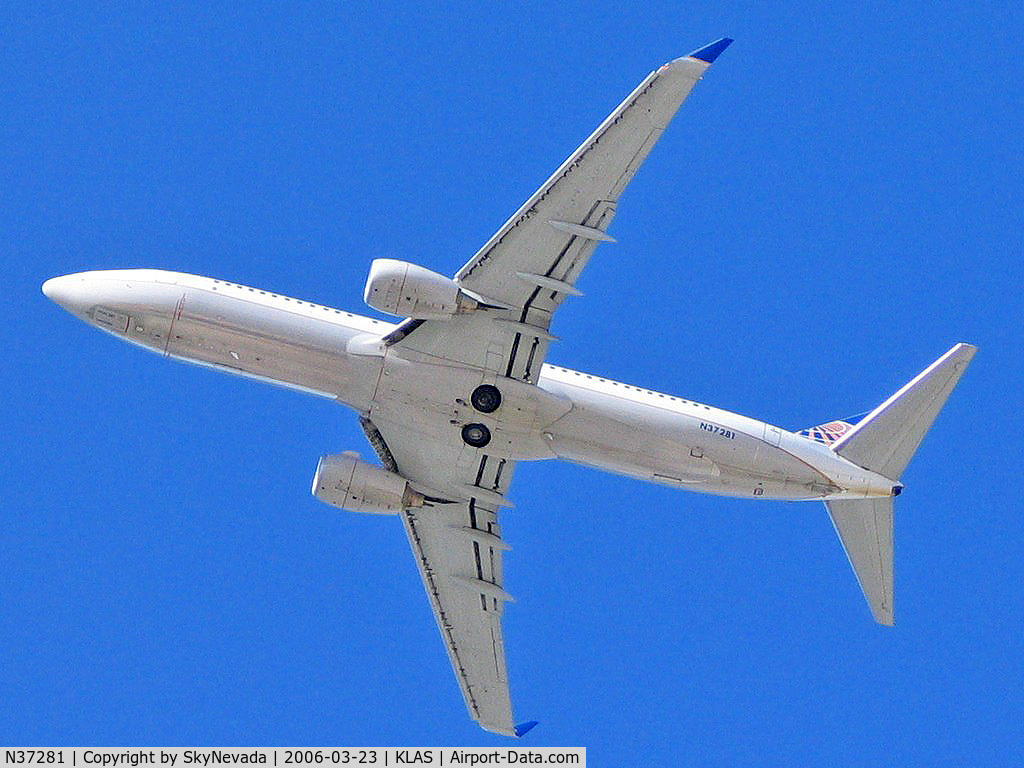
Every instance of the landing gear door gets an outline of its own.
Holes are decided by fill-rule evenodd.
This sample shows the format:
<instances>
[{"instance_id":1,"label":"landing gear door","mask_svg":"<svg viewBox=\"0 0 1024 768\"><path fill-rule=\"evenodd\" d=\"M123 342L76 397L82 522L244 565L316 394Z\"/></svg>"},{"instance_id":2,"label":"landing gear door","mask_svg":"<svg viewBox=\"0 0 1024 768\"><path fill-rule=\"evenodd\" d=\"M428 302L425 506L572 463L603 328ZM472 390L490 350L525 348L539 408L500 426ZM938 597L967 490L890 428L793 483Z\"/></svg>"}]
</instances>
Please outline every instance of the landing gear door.
<instances>
[{"instance_id":1,"label":"landing gear door","mask_svg":"<svg viewBox=\"0 0 1024 768\"><path fill-rule=\"evenodd\" d=\"M766 424L765 427L764 440L773 445L779 445L781 438L781 431L779 428Z\"/></svg>"}]
</instances>

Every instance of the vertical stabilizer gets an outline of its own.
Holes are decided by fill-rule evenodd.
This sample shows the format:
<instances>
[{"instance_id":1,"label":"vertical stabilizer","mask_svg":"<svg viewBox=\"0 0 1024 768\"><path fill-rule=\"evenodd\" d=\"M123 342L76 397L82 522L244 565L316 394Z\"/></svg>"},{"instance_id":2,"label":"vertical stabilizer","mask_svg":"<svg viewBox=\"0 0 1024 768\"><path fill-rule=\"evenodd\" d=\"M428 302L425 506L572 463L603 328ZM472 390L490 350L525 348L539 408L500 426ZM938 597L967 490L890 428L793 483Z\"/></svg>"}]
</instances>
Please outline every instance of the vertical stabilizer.
<instances>
[{"instance_id":1,"label":"vertical stabilizer","mask_svg":"<svg viewBox=\"0 0 1024 768\"><path fill-rule=\"evenodd\" d=\"M975 353L976 346L960 342L864 418L831 446L838 454L858 465L894 480L899 478Z\"/></svg>"},{"instance_id":2,"label":"vertical stabilizer","mask_svg":"<svg viewBox=\"0 0 1024 768\"><path fill-rule=\"evenodd\" d=\"M873 498L825 501L826 507L875 620L890 627L894 623L893 540L893 499L901 490L898 480L974 355L977 347L961 343L954 346L886 401L855 423L841 422L845 429L832 428L829 433L838 433L830 447L844 458L894 481L893 496ZM806 436L829 444L814 433L823 428L812 428Z\"/></svg>"},{"instance_id":3,"label":"vertical stabilizer","mask_svg":"<svg viewBox=\"0 0 1024 768\"><path fill-rule=\"evenodd\" d=\"M860 586L876 621L888 627L894 624L893 600L894 596L893 565L893 497L868 499L827 501L826 506Z\"/></svg>"}]
</instances>

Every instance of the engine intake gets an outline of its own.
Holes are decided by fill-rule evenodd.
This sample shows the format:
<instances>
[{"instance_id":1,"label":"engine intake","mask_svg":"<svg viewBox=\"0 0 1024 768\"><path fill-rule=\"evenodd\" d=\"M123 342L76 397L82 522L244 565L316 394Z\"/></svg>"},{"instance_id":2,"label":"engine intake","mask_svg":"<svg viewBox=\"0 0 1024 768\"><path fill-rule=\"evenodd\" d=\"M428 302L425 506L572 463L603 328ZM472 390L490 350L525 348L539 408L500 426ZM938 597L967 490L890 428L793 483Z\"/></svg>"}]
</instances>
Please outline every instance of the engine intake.
<instances>
[{"instance_id":1,"label":"engine intake","mask_svg":"<svg viewBox=\"0 0 1024 768\"><path fill-rule=\"evenodd\" d=\"M372 262L364 291L364 301L371 307L387 314L418 319L447 319L456 315L472 311L478 307L478 302L465 293L454 280L414 264L391 259L377 259Z\"/></svg>"},{"instance_id":2,"label":"engine intake","mask_svg":"<svg viewBox=\"0 0 1024 768\"><path fill-rule=\"evenodd\" d=\"M422 506L425 500L423 495L413 490L405 479L399 475L361 461L356 453L348 452L341 454L321 456L313 480L312 493L317 499L337 508L355 512L374 514L399 514L403 509Z\"/></svg>"}]
</instances>

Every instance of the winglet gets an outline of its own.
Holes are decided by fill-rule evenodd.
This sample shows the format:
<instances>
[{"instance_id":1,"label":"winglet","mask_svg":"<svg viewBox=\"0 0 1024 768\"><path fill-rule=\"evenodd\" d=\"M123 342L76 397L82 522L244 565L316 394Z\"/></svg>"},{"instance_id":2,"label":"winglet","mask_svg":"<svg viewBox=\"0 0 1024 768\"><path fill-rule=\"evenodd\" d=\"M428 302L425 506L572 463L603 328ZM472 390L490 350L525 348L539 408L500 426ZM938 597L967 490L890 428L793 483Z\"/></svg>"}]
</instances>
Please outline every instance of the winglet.
<instances>
[{"instance_id":1,"label":"winglet","mask_svg":"<svg viewBox=\"0 0 1024 768\"><path fill-rule=\"evenodd\" d=\"M733 38L723 37L695 51L688 54L687 58L691 58L700 60L709 64L713 63L726 48L733 42Z\"/></svg>"},{"instance_id":2,"label":"winglet","mask_svg":"<svg viewBox=\"0 0 1024 768\"><path fill-rule=\"evenodd\" d=\"M539 721L528 721L514 727L514 732L517 737L522 737L539 724Z\"/></svg>"}]
</instances>

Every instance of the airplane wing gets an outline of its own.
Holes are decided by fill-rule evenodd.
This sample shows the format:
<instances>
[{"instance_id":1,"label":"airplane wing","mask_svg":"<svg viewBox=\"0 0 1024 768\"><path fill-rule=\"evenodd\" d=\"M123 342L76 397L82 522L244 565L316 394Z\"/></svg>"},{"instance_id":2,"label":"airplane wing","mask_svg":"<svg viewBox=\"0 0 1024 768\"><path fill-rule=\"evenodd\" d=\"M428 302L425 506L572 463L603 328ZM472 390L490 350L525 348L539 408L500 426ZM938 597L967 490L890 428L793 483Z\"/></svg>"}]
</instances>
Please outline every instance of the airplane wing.
<instances>
[{"instance_id":1,"label":"airplane wing","mask_svg":"<svg viewBox=\"0 0 1024 768\"><path fill-rule=\"evenodd\" d=\"M548 331L553 313L567 295L580 295L574 286L598 243L613 241L606 231L623 191L697 81L732 40L724 38L653 71L455 275L459 286L490 308L442 320L405 320L383 339L389 355L446 366L478 370L494 382L504 377L535 383L552 337ZM372 411L363 426L386 466L403 475L420 491L439 499L456 499L403 513L405 528L439 628L471 716L485 729L508 735L521 735L532 724L516 727L512 716L501 626L503 605L511 599L503 588L501 535L496 517L511 479L513 463L451 440L445 435L426 435L389 420L387 412Z\"/></svg>"},{"instance_id":2,"label":"airplane wing","mask_svg":"<svg viewBox=\"0 0 1024 768\"><path fill-rule=\"evenodd\" d=\"M607 232L620 196L697 81L732 40L725 37L677 60L673 60L647 76L583 143L454 276L463 289L488 304L506 309L466 314L446 320L405 320L387 339L387 343L400 346L403 351L534 383L552 339L548 331L553 313L567 295L580 295L575 285L598 243L614 241Z\"/></svg>"},{"instance_id":3,"label":"airplane wing","mask_svg":"<svg viewBox=\"0 0 1024 768\"><path fill-rule=\"evenodd\" d=\"M496 514L512 476L514 462L482 455L468 446L410 436L406 429L374 415L374 421L363 420L364 429L381 458L389 468L400 473L419 490L450 498L452 488L467 487L466 498L405 511L402 518L427 595L471 717L487 730L510 736L521 735L525 726L516 727L512 714L500 619L506 602L512 599L503 589L502 556L507 547L502 538Z\"/></svg>"}]
</instances>

